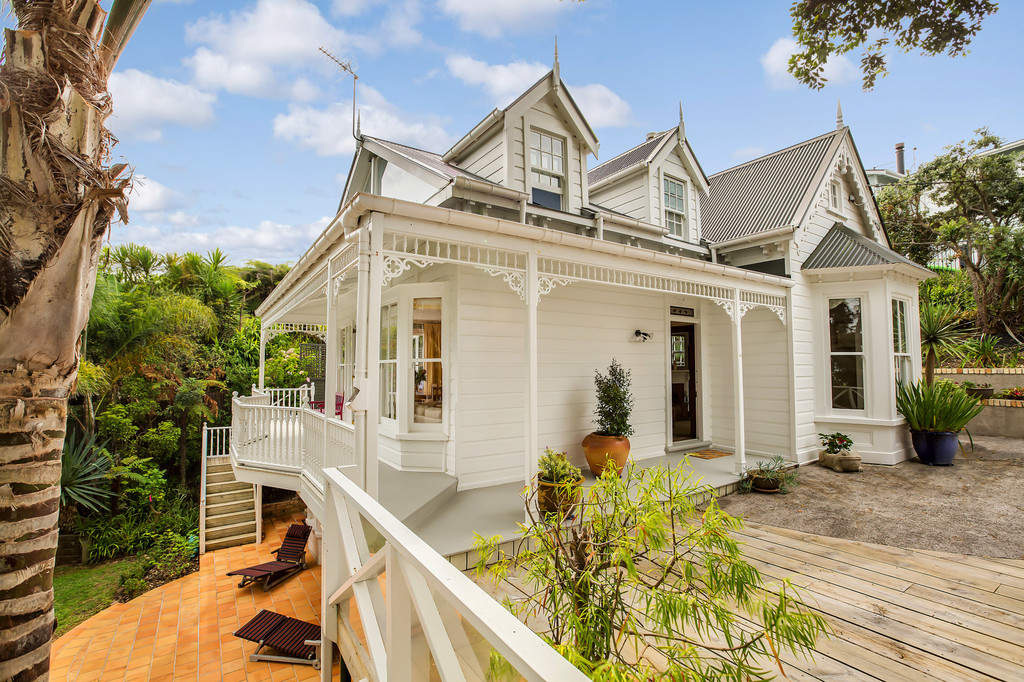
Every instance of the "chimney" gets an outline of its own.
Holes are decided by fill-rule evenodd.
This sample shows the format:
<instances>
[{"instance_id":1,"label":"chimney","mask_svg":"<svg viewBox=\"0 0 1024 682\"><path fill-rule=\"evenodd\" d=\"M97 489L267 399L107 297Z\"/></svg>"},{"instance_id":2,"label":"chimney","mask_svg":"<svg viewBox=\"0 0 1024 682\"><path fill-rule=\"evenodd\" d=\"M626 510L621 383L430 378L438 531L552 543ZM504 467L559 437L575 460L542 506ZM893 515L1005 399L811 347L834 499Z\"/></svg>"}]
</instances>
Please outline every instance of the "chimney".
<instances>
[{"instance_id":1,"label":"chimney","mask_svg":"<svg viewBox=\"0 0 1024 682\"><path fill-rule=\"evenodd\" d=\"M895 145L897 169L897 173L901 175L905 174L905 159L904 150L905 146L902 142Z\"/></svg>"}]
</instances>

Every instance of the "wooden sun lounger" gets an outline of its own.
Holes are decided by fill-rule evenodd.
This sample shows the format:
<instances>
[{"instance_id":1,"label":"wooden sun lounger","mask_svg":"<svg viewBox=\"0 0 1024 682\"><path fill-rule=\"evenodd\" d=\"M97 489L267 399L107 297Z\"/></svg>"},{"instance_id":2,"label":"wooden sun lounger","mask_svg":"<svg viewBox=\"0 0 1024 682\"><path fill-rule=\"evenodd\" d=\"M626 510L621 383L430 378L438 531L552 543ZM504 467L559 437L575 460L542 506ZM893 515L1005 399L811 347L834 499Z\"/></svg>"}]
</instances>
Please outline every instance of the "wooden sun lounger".
<instances>
[{"instance_id":1,"label":"wooden sun lounger","mask_svg":"<svg viewBox=\"0 0 1024 682\"><path fill-rule=\"evenodd\" d=\"M319 625L303 621L264 609L241 628L232 634L235 636L258 644L257 650L250 656L250 661L267 661L311 665L315 670L320 668L321 629ZM260 653L265 647L274 649L285 655Z\"/></svg>"},{"instance_id":2,"label":"wooden sun lounger","mask_svg":"<svg viewBox=\"0 0 1024 682\"><path fill-rule=\"evenodd\" d=\"M304 524L291 524L281 545L274 553L278 556L276 560L229 572L227 576L242 576L238 588L261 580L265 581L263 587L266 591L293 574L299 572L305 568L305 551L311 527Z\"/></svg>"}]
</instances>

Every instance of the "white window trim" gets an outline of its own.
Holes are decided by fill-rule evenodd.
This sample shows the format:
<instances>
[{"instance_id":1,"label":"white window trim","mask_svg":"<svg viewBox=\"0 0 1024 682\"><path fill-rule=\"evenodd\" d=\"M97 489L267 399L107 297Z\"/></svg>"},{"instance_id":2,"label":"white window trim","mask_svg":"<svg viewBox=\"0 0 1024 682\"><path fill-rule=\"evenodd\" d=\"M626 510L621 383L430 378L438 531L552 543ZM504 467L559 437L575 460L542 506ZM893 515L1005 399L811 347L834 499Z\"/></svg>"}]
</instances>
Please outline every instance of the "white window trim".
<instances>
[{"instance_id":1,"label":"white window trim","mask_svg":"<svg viewBox=\"0 0 1024 682\"><path fill-rule=\"evenodd\" d=\"M380 426L382 434L398 439L420 440L445 439L449 432L449 420L451 401L451 368L450 353L452 321L452 302L447 282L421 284L415 283L396 285L387 290L381 300L381 308L396 302L398 315L398 352L396 391L397 419L393 420L381 417ZM423 424L414 422L411 396L413 384L412 377L414 363L412 353L412 305L415 298L440 298L442 309L441 363L443 368L442 391L442 422L438 424Z\"/></svg>"},{"instance_id":2,"label":"white window trim","mask_svg":"<svg viewBox=\"0 0 1024 682\"><path fill-rule=\"evenodd\" d=\"M819 337L823 351L823 385L828 388L823 393L824 415L831 416L865 417L870 414L873 407L872 393L873 389L872 371L873 367L870 351L871 328L870 299L867 290L846 292L837 290L833 292L823 292L821 300L821 324ZM856 298L860 300L861 310L861 335L862 351L859 353L863 359L864 387L864 407L860 409L833 408L832 389L832 371L831 362L833 354L830 341L829 300L841 298ZM856 355L856 353L838 353L842 355Z\"/></svg>"},{"instance_id":3,"label":"white window trim","mask_svg":"<svg viewBox=\"0 0 1024 682\"><path fill-rule=\"evenodd\" d=\"M890 328L890 339L895 340L895 329L892 317L892 305L897 302L905 304L905 332L907 347L906 353L896 353L895 342L890 344L891 352L891 364L894 374L894 383L899 377L895 374L897 357L904 357L908 358L909 373L907 377L908 381L912 383L918 379L915 369L915 358L913 336L911 332L913 323L912 316L912 301L907 297L893 294L890 298L889 320Z\"/></svg>"},{"instance_id":4,"label":"white window trim","mask_svg":"<svg viewBox=\"0 0 1024 682\"><path fill-rule=\"evenodd\" d=\"M527 172L527 192L530 196L532 202L532 189L537 189L561 195L561 210L566 212L568 204L568 142L564 136L554 133L533 125L529 125L524 141ZM532 136L534 132L561 142L562 146L562 173L557 173L532 164ZM561 192L554 192L550 187L534 184L532 174L535 171L541 174L559 178L561 182Z\"/></svg>"},{"instance_id":5,"label":"white window trim","mask_svg":"<svg viewBox=\"0 0 1024 682\"><path fill-rule=\"evenodd\" d=\"M689 181L661 172L661 194L662 226L669 231L667 236L678 238L690 243L692 230L690 216L690 190ZM677 235L672 233L668 225L668 214L671 210L666 207L666 194L668 193L666 185L667 180L678 184L682 187L683 195L684 211L681 213L671 209L672 213L682 216L682 234Z\"/></svg>"}]
</instances>

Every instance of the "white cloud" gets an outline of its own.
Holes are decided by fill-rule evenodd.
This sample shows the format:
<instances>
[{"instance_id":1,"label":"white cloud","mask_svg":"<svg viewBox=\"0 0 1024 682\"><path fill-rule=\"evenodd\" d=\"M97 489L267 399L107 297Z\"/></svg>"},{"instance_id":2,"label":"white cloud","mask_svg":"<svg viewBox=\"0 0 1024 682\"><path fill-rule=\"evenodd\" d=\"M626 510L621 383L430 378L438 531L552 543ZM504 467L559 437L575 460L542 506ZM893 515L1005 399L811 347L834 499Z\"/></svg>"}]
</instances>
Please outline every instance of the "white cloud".
<instances>
[{"instance_id":1,"label":"white cloud","mask_svg":"<svg viewBox=\"0 0 1024 682\"><path fill-rule=\"evenodd\" d=\"M356 47L373 49L377 42L348 33L333 26L321 13L318 7L306 0L259 0L253 7L232 13L227 17L213 14L186 27L186 39L200 45L193 56L185 61L193 70L196 84L207 89L220 89L251 96L297 99L310 99L316 94L311 82L295 83L293 71L321 63L326 70L327 66L318 50L320 46L339 54Z\"/></svg>"},{"instance_id":2,"label":"white cloud","mask_svg":"<svg viewBox=\"0 0 1024 682\"><path fill-rule=\"evenodd\" d=\"M352 134L351 100L330 105L325 108L317 108L306 105L289 105L289 113L276 116L273 123L275 137L296 143L301 147L315 150L319 156L330 156L351 153L355 146ZM444 130L441 120L436 117L412 114L401 110L389 102L376 89L360 86L358 96L362 133L431 150L445 149L451 142L451 138Z\"/></svg>"},{"instance_id":3,"label":"white cloud","mask_svg":"<svg viewBox=\"0 0 1024 682\"><path fill-rule=\"evenodd\" d=\"M296 261L331 221L331 217L325 216L310 223L296 224L284 224L266 220L253 227L228 226L218 227L209 226L188 230L172 224L150 222L142 223L134 222L111 233L111 240L116 244L130 242L143 243L160 253L194 251L202 253L218 247L228 253L231 261L239 264L248 259L256 259L272 262Z\"/></svg>"},{"instance_id":4,"label":"white cloud","mask_svg":"<svg viewBox=\"0 0 1024 682\"><path fill-rule=\"evenodd\" d=\"M215 95L203 92L191 85L172 80L159 78L135 69L129 69L110 75L109 87L114 103L114 112L111 118L111 126L117 134L125 137L150 141L157 141L162 137L164 125L176 125L201 127L214 121Z\"/></svg>"},{"instance_id":5,"label":"white cloud","mask_svg":"<svg viewBox=\"0 0 1024 682\"><path fill-rule=\"evenodd\" d=\"M181 194L162 184L142 174L136 174L133 178L132 185L128 193L129 207L130 211L147 212L160 212L180 208L183 204L183 198Z\"/></svg>"},{"instance_id":6,"label":"white cloud","mask_svg":"<svg viewBox=\"0 0 1024 682\"><path fill-rule=\"evenodd\" d=\"M590 125L596 128L621 126L628 125L632 118L632 113L629 105L615 93L605 86L600 84L590 84L579 86L568 86L571 93Z\"/></svg>"},{"instance_id":7,"label":"white cloud","mask_svg":"<svg viewBox=\"0 0 1024 682\"><path fill-rule=\"evenodd\" d=\"M738 148L731 153L732 158L744 160L748 160L756 158L764 154L766 150L764 147L758 146L748 146L746 147Z\"/></svg>"},{"instance_id":8,"label":"white cloud","mask_svg":"<svg viewBox=\"0 0 1024 682\"><path fill-rule=\"evenodd\" d=\"M387 38L387 44L406 47L418 45L422 42L422 36L416 28L421 18L421 10L419 0L403 0L405 1L392 3L390 10L383 20L380 30Z\"/></svg>"},{"instance_id":9,"label":"white cloud","mask_svg":"<svg viewBox=\"0 0 1024 682\"><path fill-rule=\"evenodd\" d=\"M465 55L451 55L445 61L451 74L468 85L480 87L489 94L496 107L506 106L544 75L551 68L540 63L519 61L503 64L489 64ZM609 88L600 84L568 85L569 90L590 124L595 127L610 127L627 125L632 117L630 106Z\"/></svg>"},{"instance_id":10,"label":"white cloud","mask_svg":"<svg viewBox=\"0 0 1024 682\"><path fill-rule=\"evenodd\" d=\"M345 16L354 16L362 14L377 5L382 4L385 0L333 0L331 7L334 14Z\"/></svg>"},{"instance_id":11,"label":"white cloud","mask_svg":"<svg viewBox=\"0 0 1024 682\"><path fill-rule=\"evenodd\" d=\"M546 73L551 68L540 63L519 61L503 64L492 65L465 55L451 55L446 60L446 64L451 74L466 84L481 87L488 93L497 107L506 106Z\"/></svg>"},{"instance_id":12,"label":"white cloud","mask_svg":"<svg viewBox=\"0 0 1024 682\"><path fill-rule=\"evenodd\" d=\"M788 73L788 63L791 56L798 51L797 43L790 38L781 38L775 41L767 53L761 56L760 61L770 86L775 89L793 89L799 84L794 77ZM859 72L850 60L843 55L830 57L824 67L823 74L827 81L826 85L842 85L853 81L859 78Z\"/></svg>"},{"instance_id":13,"label":"white cloud","mask_svg":"<svg viewBox=\"0 0 1024 682\"><path fill-rule=\"evenodd\" d=\"M456 19L461 29L482 34L487 37L498 37L506 30L512 32L527 30L535 31L542 30L553 22L558 15L573 8L577 3L560 0L440 0L440 6L443 11Z\"/></svg>"}]
</instances>

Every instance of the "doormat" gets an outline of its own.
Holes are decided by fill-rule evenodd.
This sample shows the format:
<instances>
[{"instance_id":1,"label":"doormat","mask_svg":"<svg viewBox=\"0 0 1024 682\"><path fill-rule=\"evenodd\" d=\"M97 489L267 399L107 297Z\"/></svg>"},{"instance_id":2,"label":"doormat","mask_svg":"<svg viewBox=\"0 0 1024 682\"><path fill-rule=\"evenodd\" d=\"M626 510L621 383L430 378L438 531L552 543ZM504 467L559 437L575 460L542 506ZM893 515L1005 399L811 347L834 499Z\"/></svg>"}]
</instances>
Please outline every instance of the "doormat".
<instances>
[{"instance_id":1,"label":"doormat","mask_svg":"<svg viewBox=\"0 0 1024 682\"><path fill-rule=\"evenodd\" d=\"M687 453L690 457L694 457L707 460L730 456L732 453L711 449L704 450Z\"/></svg>"}]
</instances>

